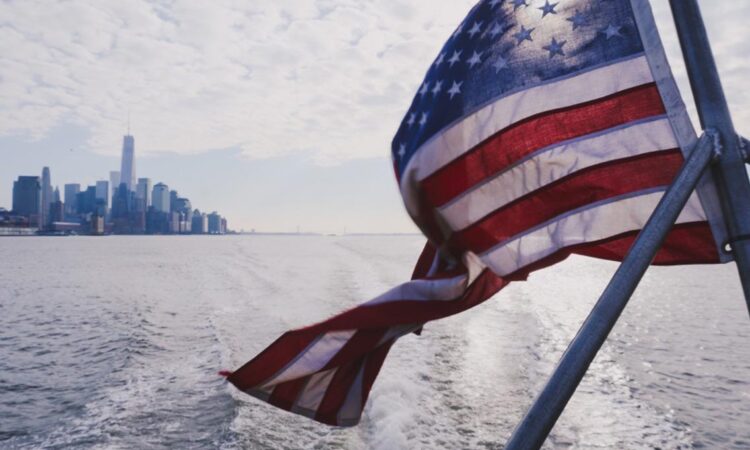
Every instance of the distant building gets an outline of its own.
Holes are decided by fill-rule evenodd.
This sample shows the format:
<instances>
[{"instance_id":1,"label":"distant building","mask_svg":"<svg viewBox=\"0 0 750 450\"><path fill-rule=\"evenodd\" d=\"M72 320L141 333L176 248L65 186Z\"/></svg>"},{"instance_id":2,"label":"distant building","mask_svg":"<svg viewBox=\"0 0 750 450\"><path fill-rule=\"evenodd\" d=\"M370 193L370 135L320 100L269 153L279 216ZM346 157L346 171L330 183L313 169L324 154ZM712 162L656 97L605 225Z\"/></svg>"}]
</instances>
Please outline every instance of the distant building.
<instances>
[{"instance_id":1,"label":"distant building","mask_svg":"<svg viewBox=\"0 0 750 450\"><path fill-rule=\"evenodd\" d=\"M77 209L77 213L80 215L93 214L97 209L96 186L88 186L86 190L78 193L76 196Z\"/></svg>"},{"instance_id":2,"label":"distant building","mask_svg":"<svg viewBox=\"0 0 750 450\"><path fill-rule=\"evenodd\" d=\"M136 172L134 148L134 137L128 134L123 137L122 158L119 184L125 183L129 191L134 191L136 186Z\"/></svg>"},{"instance_id":3,"label":"distant building","mask_svg":"<svg viewBox=\"0 0 750 450\"><path fill-rule=\"evenodd\" d=\"M110 193L109 182L105 180L96 181L95 189L96 188L95 198L98 200L103 200L106 207L108 211L111 207L110 198Z\"/></svg>"},{"instance_id":4,"label":"distant building","mask_svg":"<svg viewBox=\"0 0 750 450\"><path fill-rule=\"evenodd\" d=\"M170 211L177 211L177 200L179 196L178 192L176 190L172 190L171 192L170 190Z\"/></svg>"},{"instance_id":5,"label":"distant building","mask_svg":"<svg viewBox=\"0 0 750 450\"><path fill-rule=\"evenodd\" d=\"M202 213L197 209L193 213L192 217L191 226L191 234L204 234L208 233L208 219L207 215Z\"/></svg>"},{"instance_id":6,"label":"distant building","mask_svg":"<svg viewBox=\"0 0 750 450\"><path fill-rule=\"evenodd\" d=\"M105 219L103 215L94 214L91 218L90 225L90 233L94 235L103 235L105 231Z\"/></svg>"},{"instance_id":7,"label":"distant building","mask_svg":"<svg viewBox=\"0 0 750 450\"><path fill-rule=\"evenodd\" d=\"M147 222L147 212L138 210L131 213L131 220L132 232L138 234L142 234L146 232Z\"/></svg>"},{"instance_id":8,"label":"distant building","mask_svg":"<svg viewBox=\"0 0 750 450\"><path fill-rule=\"evenodd\" d=\"M221 222L222 218L218 213L214 212L208 215L208 234L222 234L222 224Z\"/></svg>"},{"instance_id":9,"label":"distant building","mask_svg":"<svg viewBox=\"0 0 750 450\"><path fill-rule=\"evenodd\" d=\"M0 236L33 235L36 231L30 222L29 216L21 215L17 215L10 211L5 210L4 208L0 208Z\"/></svg>"},{"instance_id":10,"label":"distant building","mask_svg":"<svg viewBox=\"0 0 750 450\"><path fill-rule=\"evenodd\" d=\"M59 200L53 202L50 206L49 216L50 218L50 224L54 224L56 222L64 222L65 218L64 203Z\"/></svg>"},{"instance_id":11,"label":"distant building","mask_svg":"<svg viewBox=\"0 0 750 450\"><path fill-rule=\"evenodd\" d=\"M180 212L187 213L192 211L191 206L190 199L178 197L174 199L170 198L171 208L174 211ZM171 192L176 192L175 190Z\"/></svg>"},{"instance_id":12,"label":"distant building","mask_svg":"<svg viewBox=\"0 0 750 450\"><path fill-rule=\"evenodd\" d=\"M139 178L137 183L136 196L136 210L145 212L152 204L152 182L150 178Z\"/></svg>"},{"instance_id":13,"label":"distant building","mask_svg":"<svg viewBox=\"0 0 750 450\"><path fill-rule=\"evenodd\" d=\"M51 230L55 232L72 233L72 232L79 233L81 232L83 228L81 223L77 222L63 222L53 221L51 226Z\"/></svg>"},{"instance_id":14,"label":"distant building","mask_svg":"<svg viewBox=\"0 0 750 450\"><path fill-rule=\"evenodd\" d=\"M164 234L169 233L169 213L158 211L154 205L148 209L145 217L146 225L146 234Z\"/></svg>"},{"instance_id":15,"label":"distant building","mask_svg":"<svg viewBox=\"0 0 750 450\"><path fill-rule=\"evenodd\" d=\"M41 198L41 211L40 213L41 217L40 228L45 228L49 223L49 210L53 200L53 191L51 183L51 176L49 167L44 167L42 173Z\"/></svg>"},{"instance_id":16,"label":"distant building","mask_svg":"<svg viewBox=\"0 0 750 450\"><path fill-rule=\"evenodd\" d=\"M73 215L77 213L77 202L76 196L80 191L80 184L64 184L64 195L65 211L67 215Z\"/></svg>"},{"instance_id":17,"label":"distant building","mask_svg":"<svg viewBox=\"0 0 750 450\"><path fill-rule=\"evenodd\" d=\"M38 225L40 217L41 207L41 181L39 176L19 176L17 181L13 183L13 201L12 210L15 215L28 217L30 225Z\"/></svg>"},{"instance_id":18,"label":"distant building","mask_svg":"<svg viewBox=\"0 0 750 450\"><path fill-rule=\"evenodd\" d=\"M169 232L173 234L181 233L180 232L181 213L174 211L168 214L170 218L169 223Z\"/></svg>"},{"instance_id":19,"label":"distant building","mask_svg":"<svg viewBox=\"0 0 750 450\"><path fill-rule=\"evenodd\" d=\"M168 213L171 211L170 206L170 196L169 189L167 185L162 183L159 183L154 186L152 194L152 201L153 206L157 212Z\"/></svg>"},{"instance_id":20,"label":"distant building","mask_svg":"<svg viewBox=\"0 0 750 450\"><path fill-rule=\"evenodd\" d=\"M116 191L120 184L121 174L119 171L110 171L110 180L111 196L115 195Z\"/></svg>"},{"instance_id":21,"label":"distant building","mask_svg":"<svg viewBox=\"0 0 750 450\"><path fill-rule=\"evenodd\" d=\"M179 233L185 234L191 232L193 212L189 199L178 197L174 201L170 200L172 212L178 212L180 216Z\"/></svg>"},{"instance_id":22,"label":"distant building","mask_svg":"<svg viewBox=\"0 0 750 450\"><path fill-rule=\"evenodd\" d=\"M130 234L142 232L142 227L136 217L134 206L136 202L135 197L135 192L128 189L125 182L121 182L116 194L113 198L111 217L113 226L113 232L120 234Z\"/></svg>"},{"instance_id":23,"label":"distant building","mask_svg":"<svg viewBox=\"0 0 750 450\"><path fill-rule=\"evenodd\" d=\"M53 202L58 202L62 201L59 189L60 188L56 186L54 191L53 198Z\"/></svg>"}]
</instances>

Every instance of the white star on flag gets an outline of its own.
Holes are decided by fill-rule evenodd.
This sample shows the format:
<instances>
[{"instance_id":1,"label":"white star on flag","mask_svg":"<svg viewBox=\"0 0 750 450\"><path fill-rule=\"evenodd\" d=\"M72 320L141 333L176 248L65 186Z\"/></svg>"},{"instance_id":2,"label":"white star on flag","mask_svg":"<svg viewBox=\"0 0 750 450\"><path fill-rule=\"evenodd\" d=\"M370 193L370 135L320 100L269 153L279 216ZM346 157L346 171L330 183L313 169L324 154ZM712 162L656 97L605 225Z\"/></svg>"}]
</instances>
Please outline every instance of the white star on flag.
<instances>
[{"instance_id":1,"label":"white star on flag","mask_svg":"<svg viewBox=\"0 0 750 450\"><path fill-rule=\"evenodd\" d=\"M435 84L434 88L432 89L432 93L435 97L442 89L442 83L444 83L440 80L438 80Z\"/></svg>"},{"instance_id":2,"label":"white star on flag","mask_svg":"<svg viewBox=\"0 0 750 450\"><path fill-rule=\"evenodd\" d=\"M472 68L477 64L481 63L480 53L474 51L471 57L467 62L468 63L470 68Z\"/></svg>"},{"instance_id":3,"label":"white star on flag","mask_svg":"<svg viewBox=\"0 0 750 450\"><path fill-rule=\"evenodd\" d=\"M492 66L495 68L495 72L497 73L501 70L508 67L508 60L506 59L502 56L498 56Z\"/></svg>"},{"instance_id":4,"label":"white star on flag","mask_svg":"<svg viewBox=\"0 0 750 450\"><path fill-rule=\"evenodd\" d=\"M607 40L611 39L611 38L616 36L619 37L623 37L620 33L620 31L621 27L613 25L614 24L609 24L606 28L601 31L606 35Z\"/></svg>"},{"instance_id":5,"label":"white star on flag","mask_svg":"<svg viewBox=\"0 0 750 450\"><path fill-rule=\"evenodd\" d=\"M441 64L443 63L445 55L444 53L440 53L434 64L437 67Z\"/></svg>"},{"instance_id":6,"label":"white star on flag","mask_svg":"<svg viewBox=\"0 0 750 450\"><path fill-rule=\"evenodd\" d=\"M452 84L451 88L447 91L450 96L450 100L451 98L452 100L455 95L459 95L461 93L460 88L464 81L460 82L455 82L455 80Z\"/></svg>"},{"instance_id":7,"label":"white star on flag","mask_svg":"<svg viewBox=\"0 0 750 450\"><path fill-rule=\"evenodd\" d=\"M448 61L449 65L449 67L452 67L455 63L460 62L460 56L462 52L462 50L458 51L454 51L453 55L451 57Z\"/></svg>"},{"instance_id":8,"label":"white star on flag","mask_svg":"<svg viewBox=\"0 0 750 450\"><path fill-rule=\"evenodd\" d=\"M482 22L475 22L472 28L467 32L470 36L472 38L477 34L481 32L481 28Z\"/></svg>"}]
</instances>

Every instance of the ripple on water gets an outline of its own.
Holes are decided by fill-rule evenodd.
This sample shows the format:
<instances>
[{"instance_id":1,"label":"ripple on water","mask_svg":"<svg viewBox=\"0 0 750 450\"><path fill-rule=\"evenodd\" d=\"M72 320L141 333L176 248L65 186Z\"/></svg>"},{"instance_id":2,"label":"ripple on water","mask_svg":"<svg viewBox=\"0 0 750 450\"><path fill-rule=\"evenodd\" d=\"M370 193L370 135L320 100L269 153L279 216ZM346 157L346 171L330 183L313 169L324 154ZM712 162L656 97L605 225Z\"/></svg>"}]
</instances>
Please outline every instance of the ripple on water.
<instances>
[{"instance_id":1,"label":"ripple on water","mask_svg":"<svg viewBox=\"0 0 750 450\"><path fill-rule=\"evenodd\" d=\"M0 271L0 329L0 448L44 447L127 448L501 448L615 267L579 257L533 275L528 282L513 284L486 305L426 327L422 336L407 335L395 345L375 386L359 428L332 429L269 407L229 387L215 372L242 364L288 328L308 324L375 295L407 277L423 240L416 237L261 237L209 239L187 237L183 239L118 238L92 239L8 239L0 247L0 261L14 261ZM750 337L738 287L723 268L652 269L544 448L748 448L750 408ZM53 244L60 269L41 274L37 267ZM685 280L706 280L686 287Z\"/></svg>"}]
</instances>

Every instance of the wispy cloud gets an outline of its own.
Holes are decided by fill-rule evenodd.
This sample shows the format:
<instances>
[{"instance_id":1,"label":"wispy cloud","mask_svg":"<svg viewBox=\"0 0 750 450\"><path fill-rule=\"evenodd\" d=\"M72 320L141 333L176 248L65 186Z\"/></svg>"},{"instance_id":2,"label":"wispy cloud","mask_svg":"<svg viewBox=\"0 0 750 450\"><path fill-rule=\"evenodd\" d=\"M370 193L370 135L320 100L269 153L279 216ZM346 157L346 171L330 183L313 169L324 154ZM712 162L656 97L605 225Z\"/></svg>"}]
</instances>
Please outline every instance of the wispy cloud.
<instances>
[{"instance_id":1,"label":"wispy cloud","mask_svg":"<svg viewBox=\"0 0 750 450\"><path fill-rule=\"evenodd\" d=\"M733 118L738 132L750 135L750 92L747 88L747 81L750 76L750 32L746 26L750 18L750 2L732 2L701 0L699 2L728 102L733 113ZM674 73L686 103L697 127L697 118L685 67L673 21L667 0L656 0L651 2L656 18L660 33Z\"/></svg>"},{"instance_id":2,"label":"wispy cloud","mask_svg":"<svg viewBox=\"0 0 750 450\"><path fill-rule=\"evenodd\" d=\"M109 2L72 0L66 2L32 1L0 2L0 135L16 135L30 139L41 138L62 121L83 125L91 130L90 149L104 153L117 153L129 109L140 154L159 151L194 152L238 146L247 157L268 157L304 150L321 162L387 154L391 136L425 70L442 43L473 2L469 0L442 2L406 0L362 1L358 0L312 1L292 0L188 2L145 1Z\"/></svg>"},{"instance_id":3,"label":"wispy cloud","mask_svg":"<svg viewBox=\"0 0 750 450\"><path fill-rule=\"evenodd\" d=\"M27 139L41 138L60 123L73 123L90 129L89 148L100 153L117 154L129 111L140 154L163 152L193 153L222 148L238 148L248 157L280 156L302 151L321 163L333 163L347 159L386 155L391 137L424 72L446 38L474 2L470 0L435 1L431 0L285 0L185 2L131 0L127 2L74 0L63 2L25 0L0 4L0 136L14 135ZM750 51L745 24L750 17L748 2L701 2L738 127L750 122L750 92L744 87L750 70ZM666 0L652 2L683 92L689 94Z\"/></svg>"}]
</instances>

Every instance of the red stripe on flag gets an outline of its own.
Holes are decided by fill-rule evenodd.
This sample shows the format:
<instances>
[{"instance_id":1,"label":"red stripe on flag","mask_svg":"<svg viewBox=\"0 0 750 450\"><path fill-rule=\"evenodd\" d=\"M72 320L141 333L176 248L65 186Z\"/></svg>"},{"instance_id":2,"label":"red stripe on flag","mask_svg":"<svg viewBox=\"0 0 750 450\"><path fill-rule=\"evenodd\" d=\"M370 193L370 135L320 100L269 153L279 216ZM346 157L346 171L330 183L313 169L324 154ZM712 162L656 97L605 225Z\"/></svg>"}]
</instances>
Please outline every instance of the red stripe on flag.
<instances>
[{"instance_id":1,"label":"red stripe on flag","mask_svg":"<svg viewBox=\"0 0 750 450\"><path fill-rule=\"evenodd\" d=\"M273 390L268 402L273 405L286 410L291 410L300 393L305 387L310 377L308 376L291 380L277 385Z\"/></svg>"},{"instance_id":2,"label":"red stripe on flag","mask_svg":"<svg viewBox=\"0 0 750 450\"><path fill-rule=\"evenodd\" d=\"M338 421L338 412L342 407L357 377L367 358L363 357L341 366L336 372L318 408L316 415L316 420L326 423L334 423Z\"/></svg>"},{"instance_id":3,"label":"red stripe on flag","mask_svg":"<svg viewBox=\"0 0 750 450\"><path fill-rule=\"evenodd\" d=\"M471 150L423 180L421 184L429 203L436 206L441 206L476 184L492 176L533 152L559 142L593 133L637 120L664 114L665 110L658 89L654 83L644 84L603 98L573 106L546 112L530 117L514 124L497 133Z\"/></svg>"},{"instance_id":4,"label":"red stripe on flag","mask_svg":"<svg viewBox=\"0 0 750 450\"><path fill-rule=\"evenodd\" d=\"M326 365L322 370L327 370L334 367L337 367L359 357L377 345L386 333L387 329L362 329L358 330Z\"/></svg>"},{"instance_id":5,"label":"red stripe on flag","mask_svg":"<svg viewBox=\"0 0 750 450\"><path fill-rule=\"evenodd\" d=\"M419 257L412 274L411 278L412 280L426 277L432 265L434 260L437 253L436 247L435 247L428 242L423 249Z\"/></svg>"},{"instance_id":6,"label":"red stripe on flag","mask_svg":"<svg viewBox=\"0 0 750 450\"><path fill-rule=\"evenodd\" d=\"M714 239L708 222L693 222L675 225L663 243L652 264L657 265L674 265L719 263L719 258ZM631 233L627 236L622 236L616 239L601 243L595 247L578 249L573 252L582 255L617 261L621 261L627 253L636 237L637 233Z\"/></svg>"},{"instance_id":7,"label":"red stripe on flag","mask_svg":"<svg viewBox=\"0 0 750 450\"><path fill-rule=\"evenodd\" d=\"M375 351L368 356L365 362L362 385L362 393L361 404L363 408L366 403L373 384L377 376L390 349L395 341L395 339L392 339L378 347Z\"/></svg>"},{"instance_id":8,"label":"red stripe on flag","mask_svg":"<svg viewBox=\"0 0 750 450\"><path fill-rule=\"evenodd\" d=\"M659 250L652 264L657 265L708 264L719 263L719 258L714 240L708 222L703 221L677 224L673 226ZM504 277L508 282L525 281L530 273L548 267L564 260L572 254L576 254L606 259L614 261L622 261L627 254L640 231L634 230L593 242L589 242L566 247L511 274Z\"/></svg>"},{"instance_id":9,"label":"red stripe on flag","mask_svg":"<svg viewBox=\"0 0 750 450\"><path fill-rule=\"evenodd\" d=\"M593 203L640 190L667 185L671 182L683 162L682 153L677 149L645 154L605 163L573 173L526 195L496 210L471 226L454 234L450 240L452 248L470 249L476 253L482 253L497 244L562 214Z\"/></svg>"}]
</instances>

